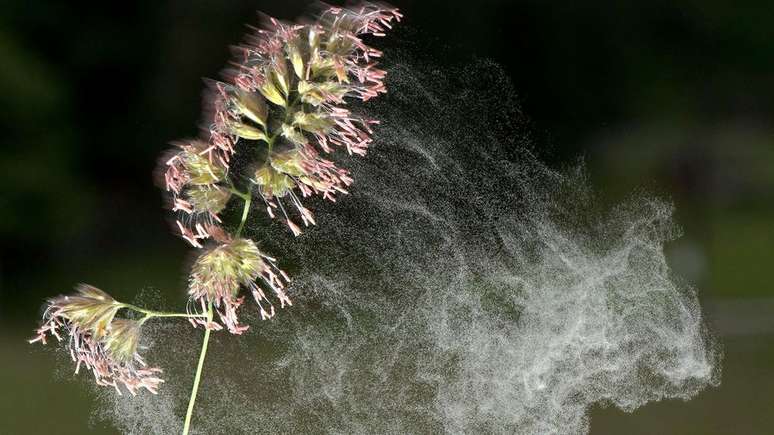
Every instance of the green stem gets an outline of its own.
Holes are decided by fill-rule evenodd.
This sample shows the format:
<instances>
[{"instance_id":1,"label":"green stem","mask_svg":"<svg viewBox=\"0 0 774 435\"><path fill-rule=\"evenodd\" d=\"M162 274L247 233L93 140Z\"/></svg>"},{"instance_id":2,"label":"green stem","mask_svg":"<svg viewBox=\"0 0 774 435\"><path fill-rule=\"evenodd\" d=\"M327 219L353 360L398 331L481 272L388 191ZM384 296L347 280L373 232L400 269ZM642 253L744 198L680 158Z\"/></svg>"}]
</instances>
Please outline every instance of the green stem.
<instances>
[{"instance_id":1,"label":"green stem","mask_svg":"<svg viewBox=\"0 0 774 435\"><path fill-rule=\"evenodd\" d=\"M248 189L248 193L243 197L244 201L244 205L240 223L238 228L236 232L236 237L239 237L243 229L249 213L251 202L251 193L252 185Z\"/></svg>"},{"instance_id":2,"label":"green stem","mask_svg":"<svg viewBox=\"0 0 774 435\"><path fill-rule=\"evenodd\" d=\"M207 351L211 331L212 330L208 327L213 318L213 311L212 302L210 301L208 306L207 319L208 326L205 328L205 332L198 363L193 385L189 401L183 429L183 435L188 435L193 411L197 395L204 363Z\"/></svg>"},{"instance_id":3,"label":"green stem","mask_svg":"<svg viewBox=\"0 0 774 435\"><path fill-rule=\"evenodd\" d=\"M229 190L231 193L237 196L246 201L246 200L250 198L250 193L245 193L240 191L233 187L230 187Z\"/></svg>"},{"instance_id":4,"label":"green stem","mask_svg":"<svg viewBox=\"0 0 774 435\"><path fill-rule=\"evenodd\" d=\"M125 303L121 303L118 305L122 308L126 308L146 315L143 321L148 318L157 317L178 317L191 318L204 317L204 315L198 314L181 313L173 312L166 312L151 310L143 308L130 304Z\"/></svg>"}]
</instances>

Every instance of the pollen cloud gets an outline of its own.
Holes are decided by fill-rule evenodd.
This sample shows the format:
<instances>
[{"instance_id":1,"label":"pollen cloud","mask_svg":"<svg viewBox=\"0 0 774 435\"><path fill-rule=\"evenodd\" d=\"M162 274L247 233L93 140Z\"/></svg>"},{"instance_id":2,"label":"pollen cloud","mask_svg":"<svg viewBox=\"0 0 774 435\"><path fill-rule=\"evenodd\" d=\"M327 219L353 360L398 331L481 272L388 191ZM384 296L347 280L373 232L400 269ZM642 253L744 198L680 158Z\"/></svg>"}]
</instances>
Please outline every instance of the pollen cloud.
<instances>
[{"instance_id":1,"label":"pollen cloud","mask_svg":"<svg viewBox=\"0 0 774 435\"><path fill-rule=\"evenodd\" d=\"M320 203L317 216L322 225L302 235L303 243L271 248L299 266L288 292L294 296L294 308L249 331L238 341L226 336L217 341L201 396L201 433L253 433L257 430L303 433L587 433L591 425L586 411L595 404L610 404L627 411L664 398L689 398L719 381L719 350L704 324L696 290L671 274L663 247L681 233L672 219L673 206L666 200L637 195L608 211L596 202L583 167L559 171L544 166L534 154L527 125L509 81L495 64L479 62L442 73L416 64L411 55L388 52L390 94L370 107L382 122L370 156L351 163L350 170L360 185L334 207ZM167 421L182 411L172 397L157 396L141 404L113 397L104 409L118 427L130 433L153 432L139 421ZM281 228L248 227L267 241ZM155 340L173 342L179 339L174 331L159 331Z\"/></svg>"}]
</instances>

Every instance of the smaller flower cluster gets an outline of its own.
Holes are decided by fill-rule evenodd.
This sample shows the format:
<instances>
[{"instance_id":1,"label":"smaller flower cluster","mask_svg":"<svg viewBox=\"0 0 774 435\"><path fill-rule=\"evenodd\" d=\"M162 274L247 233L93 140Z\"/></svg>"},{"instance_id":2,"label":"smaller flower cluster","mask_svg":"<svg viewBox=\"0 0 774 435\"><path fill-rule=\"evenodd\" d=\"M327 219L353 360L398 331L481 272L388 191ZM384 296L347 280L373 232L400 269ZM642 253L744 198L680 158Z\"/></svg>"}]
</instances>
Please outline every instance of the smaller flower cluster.
<instances>
[{"instance_id":1,"label":"smaller flower cluster","mask_svg":"<svg viewBox=\"0 0 774 435\"><path fill-rule=\"evenodd\" d=\"M283 289L285 284L289 279L285 273L276 266L276 260L262 253L252 240L241 238L229 239L222 244L203 253L195 262L189 280L189 294L192 300L198 301L203 312L211 304L217 312L222 322L231 333L240 334L249 328L245 325L240 325L235 311L243 302L244 298L237 295L241 287L249 289L260 309L261 317L265 319L273 316L275 312L274 307L267 297L264 291L255 281L260 278L262 282L272 290L282 307L292 304ZM191 323L213 329L221 329L218 323L192 317Z\"/></svg>"},{"instance_id":2,"label":"smaller flower cluster","mask_svg":"<svg viewBox=\"0 0 774 435\"><path fill-rule=\"evenodd\" d=\"M114 318L122 305L105 292L92 286L81 284L76 289L76 294L60 296L49 301L45 312L42 326L36 331L37 335L28 342L33 343L39 341L46 345L48 335L54 336L58 341L63 341L63 335L67 336L70 355L76 366L75 373L79 372L81 365L92 371L98 385L112 386L121 394L119 385L123 385L132 395L136 395L137 391L143 388L156 395L159 385L165 381L156 376L163 371L159 368L148 367L138 353L141 328L141 323L133 320Z\"/></svg>"},{"instance_id":3,"label":"smaller flower cluster","mask_svg":"<svg viewBox=\"0 0 774 435\"><path fill-rule=\"evenodd\" d=\"M221 222L219 215L225 208L231 196L229 186L223 184L227 181L228 164L222 153L215 152L213 148L205 142L195 140L176 143L178 150L166 162L165 183L167 188L173 195L173 211L182 211L185 219L176 221L183 238L196 247L202 247L200 240L211 237L213 227Z\"/></svg>"}]
</instances>

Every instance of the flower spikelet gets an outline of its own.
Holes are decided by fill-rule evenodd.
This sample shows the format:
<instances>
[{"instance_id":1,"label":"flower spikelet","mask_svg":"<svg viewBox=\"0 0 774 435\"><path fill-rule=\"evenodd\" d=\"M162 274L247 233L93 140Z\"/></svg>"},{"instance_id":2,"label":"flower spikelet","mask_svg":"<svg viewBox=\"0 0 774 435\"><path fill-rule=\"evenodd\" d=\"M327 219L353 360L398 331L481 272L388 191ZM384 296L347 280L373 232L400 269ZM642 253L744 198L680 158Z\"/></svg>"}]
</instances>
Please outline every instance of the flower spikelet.
<instances>
[{"instance_id":1,"label":"flower spikelet","mask_svg":"<svg viewBox=\"0 0 774 435\"><path fill-rule=\"evenodd\" d=\"M264 291L255 281L259 279L274 292L283 307L292 304L283 289L287 277L276 265L276 260L262 253L251 239L235 238L208 250L201 254L194 264L189 281L189 294L193 302L204 310L211 303L217 311L222 322L231 333L239 334L246 330L248 326L240 325L236 313L237 309L243 302L244 298L239 296L240 288L244 287L250 290L259 306L262 319L274 316L274 307L266 297ZM219 325L207 324L203 320L193 321L204 326L218 329Z\"/></svg>"},{"instance_id":2,"label":"flower spikelet","mask_svg":"<svg viewBox=\"0 0 774 435\"><path fill-rule=\"evenodd\" d=\"M195 140L176 143L178 150L172 153L165 161L164 183L166 188L172 195L172 210L181 212L181 218L176 220L181 236L193 246L202 247L201 240L212 236L213 227L221 223L220 215L232 195L224 183L227 179L228 165L223 153L217 152L215 147L203 141Z\"/></svg>"},{"instance_id":3,"label":"flower spikelet","mask_svg":"<svg viewBox=\"0 0 774 435\"><path fill-rule=\"evenodd\" d=\"M37 331L37 337L30 342L39 341L46 343L46 336L50 334L60 340L59 330L76 328L98 338L103 337L120 306L110 295L95 287L81 283L76 289L76 293L72 295L63 295L49 300L43 318L43 324Z\"/></svg>"},{"instance_id":4,"label":"flower spikelet","mask_svg":"<svg viewBox=\"0 0 774 435\"><path fill-rule=\"evenodd\" d=\"M114 318L121 305L106 293L92 286L81 284L74 295L61 296L50 300L44 315L43 323L30 343L41 341L44 345L48 334L52 335L59 341L63 341L66 334L70 357L76 364L75 372L78 373L82 365L91 370L98 385L112 386L121 394L120 384L133 395L143 388L156 395L159 384L164 381L156 376L162 369L148 367L137 352L140 335L140 323L132 320Z\"/></svg>"}]
</instances>

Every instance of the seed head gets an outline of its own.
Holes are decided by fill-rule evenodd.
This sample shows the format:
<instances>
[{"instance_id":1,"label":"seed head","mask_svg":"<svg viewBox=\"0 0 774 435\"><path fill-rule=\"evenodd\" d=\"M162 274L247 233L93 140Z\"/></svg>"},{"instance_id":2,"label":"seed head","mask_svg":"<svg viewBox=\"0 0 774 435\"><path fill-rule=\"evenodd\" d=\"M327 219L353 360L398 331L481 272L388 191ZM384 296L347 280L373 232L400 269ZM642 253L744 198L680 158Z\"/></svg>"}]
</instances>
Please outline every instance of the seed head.
<instances>
[{"instance_id":1,"label":"seed head","mask_svg":"<svg viewBox=\"0 0 774 435\"><path fill-rule=\"evenodd\" d=\"M135 359L140 339L141 327L140 322L126 319L115 319L110 326L110 332L103 340L105 349L114 360L120 363L130 363Z\"/></svg>"},{"instance_id":2,"label":"seed head","mask_svg":"<svg viewBox=\"0 0 774 435\"><path fill-rule=\"evenodd\" d=\"M232 194L228 190L215 186L194 186L186 191L187 202L190 204L192 212L197 213L207 213L211 215L216 216L225 208Z\"/></svg>"},{"instance_id":3,"label":"seed head","mask_svg":"<svg viewBox=\"0 0 774 435\"><path fill-rule=\"evenodd\" d=\"M193 141L178 144L180 151L167 162L170 172L176 175L169 177L179 181L167 186L172 190L180 191L178 185L182 186L187 184L196 185L209 185L217 183L223 180L226 176L227 166L221 161L213 157L211 153L212 149L208 144L200 141Z\"/></svg>"},{"instance_id":4,"label":"seed head","mask_svg":"<svg viewBox=\"0 0 774 435\"><path fill-rule=\"evenodd\" d=\"M274 258L267 256L260 251L252 240L237 238L228 241L203 253L195 262L189 281L189 294L192 300L199 302L195 305L205 306L210 303L216 307L222 321L230 332L238 334L248 328L239 324L236 315L236 310L244 299L238 296L240 288L244 287L251 290L265 317L273 316L273 308L269 302L269 312L261 304L267 302L263 291L255 281L260 278L265 285L273 290L283 305L290 302L282 289L284 285L281 278L286 275L276 267Z\"/></svg>"},{"instance_id":5,"label":"seed head","mask_svg":"<svg viewBox=\"0 0 774 435\"><path fill-rule=\"evenodd\" d=\"M250 120L265 128L266 127L267 115L268 110L265 101L259 96L253 93L243 91L237 88L234 88L228 100L238 114L246 117Z\"/></svg>"},{"instance_id":6,"label":"seed head","mask_svg":"<svg viewBox=\"0 0 774 435\"><path fill-rule=\"evenodd\" d=\"M200 240L210 237L212 228L221 221L219 214L225 207L232 194L220 184L226 179L228 171L227 154L218 151L218 146L195 140L177 143L178 149L165 163L166 168L164 176L166 187L172 196L172 210L184 213L185 218L177 219L177 224L183 238L196 247L202 247Z\"/></svg>"},{"instance_id":7,"label":"seed head","mask_svg":"<svg viewBox=\"0 0 774 435\"><path fill-rule=\"evenodd\" d=\"M72 295L63 295L49 300L45 311L43 324L37 331L37 336L29 342L41 341L45 344L47 334L54 335L57 339L61 339L58 333L59 327L74 328L87 332L97 338L103 337L120 306L110 295L95 287L85 284L81 284L76 287L76 293Z\"/></svg>"},{"instance_id":8,"label":"seed head","mask_svg":"<svg viewBox=\"0 0 774 435\"><path fill-rule=\"evenodd\" d=\"M47 333L62 341L65 333L68 337L67 343L72 360L77 364L74 372L78 373L82 365L93 372L97 385L112 385L121 394L121 384L134 396L140 388L144 388L155 394L159 385L164 381L156 376L162 370L158 368L148 368L137 352L140 335L140 324L136 321L114 318L121 305L106 293L92 286L81 284L76 289L76 294L58 297L49 301L41 326L30 343L40 341L45 345Z\"/></svg>"},{"instance_id":9,"label":"seed head","mask_svg":"<svg viewBox=\"0 0 774 435\"><path fill-rule=\"evenodd\" d=\"M383 36L393 21L399 21L402 16L396 9L386 9L371 3L355 9L329 8L320 15L315 23L299 25L282 23L271 18L269 28L259 30L243 45L236 48L235 70L228 73L229 82L216 83L211 87L215 90L208 106L212 121L208 128L210 147L222 151L224 161L228 159L238 141L255 141L257 146L266 146L270 155L251 174L270 216L274 217L276 210L294 234L299 234L300 230L282 203L284 198L290 201L306 226L314 222L310 211L302 205L301 198L316 194L333 201L337 193L347 193L346 187L352 182L348 172L320 155L341 147L351 154L364 155L371 141L371 125L376 122L354 114L347 108L345 99L358 98L364 101L386 92L383 81L386 73L376 67L375 59L382 53L366 45L361 39L364 35Z\"/></svg>"}]
</instances>

